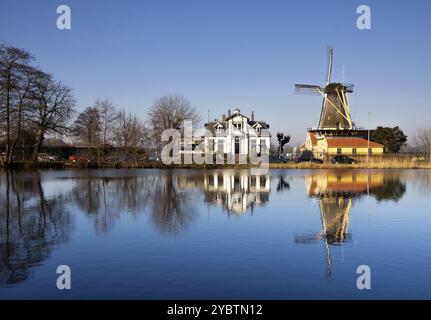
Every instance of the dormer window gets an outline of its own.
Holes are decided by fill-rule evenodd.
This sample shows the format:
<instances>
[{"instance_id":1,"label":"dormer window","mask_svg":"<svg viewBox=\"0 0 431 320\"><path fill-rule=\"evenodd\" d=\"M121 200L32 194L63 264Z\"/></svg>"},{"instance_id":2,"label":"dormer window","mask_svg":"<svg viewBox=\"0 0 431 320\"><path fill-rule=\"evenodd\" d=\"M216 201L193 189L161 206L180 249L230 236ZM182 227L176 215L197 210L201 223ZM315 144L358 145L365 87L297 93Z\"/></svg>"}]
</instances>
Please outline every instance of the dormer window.
<instances>
[{"instance_id":1,"label":"dormer window","mask_svg":"<svg viewBox=\"0 0 431 320\"><path fill-rule=\"evenodd\" d=\"M224 130L223 124L222 126L220 123L216 123L218 124L214 125L215 131L217 133L222 133Z\"/></svg>"},{"instance_id":2,"label":"dormer window","mask_svg":"<svg viewBox=\"0 0 431 320\"><path fill-rule=\"evenodd\" d=\"M259 134L260 134L262 126L259 124L257 123L253 125L253 129L254 128L256 133Z\"/></svg>"},{"instance_id":3,"label":"dormer window","mask_svg":"<svg viewBox=\"0 0 431 320\"><path fill-rule=\"evenodd\" d=\"M242 123L233 123L234 128L237 130L242 130Z\"/></svg>"}]
</instances>

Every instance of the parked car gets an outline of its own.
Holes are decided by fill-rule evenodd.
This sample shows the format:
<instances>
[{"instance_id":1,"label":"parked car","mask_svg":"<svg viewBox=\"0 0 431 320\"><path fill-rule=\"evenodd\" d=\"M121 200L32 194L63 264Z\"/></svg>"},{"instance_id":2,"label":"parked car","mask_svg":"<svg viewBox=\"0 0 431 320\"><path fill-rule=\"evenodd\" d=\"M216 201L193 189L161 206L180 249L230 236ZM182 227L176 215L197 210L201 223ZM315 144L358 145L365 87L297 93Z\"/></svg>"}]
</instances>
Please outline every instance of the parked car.
<instances>
[{"instance_id":1,"label":"parked car","mask_svg":"<svg viewBox=\"0 0 431 320\"><path fill-rule=\"evenodd\" d=\"M0 157L1 161L6 161L6 154L5 152L1 152ZM12 161L15 161L16 160L16 156L14 155L12 155L11 158Z\"/></svg>"},{"instance_id":2,"label":"parked car","mask_svg":"<svg viewBox=\"0 0 431 320\"><path fill-rule=\"evenodd\" d=\"M160 159L160 157L156 154L151 154L148 156L148 160L151 161L159 161Z\"/></svg>"},{"instance_id":3,"label":"parked car","mask_svg":"<svg viewBox=\"0 0 431 320\"><path fill-rule=\"evenodd\" d=\"M307 162L321 164L323 163L323 160L313 157L315 156L311 153L313 152L309 152L305 151L297 158L295 162Z\"/></svg>"},{"instance_id":4,"label":"parked car","mask_svg":"<svg viewBox=\"0 0 431 320\"><path fill-rule=\"evenodd\" d=\"M426 160L425 156L416 156L412 158L412 161L415 162L421 162L426 161Z\"/></svg>"},{"instance_id":5,"label":"parked car","mask_svg":"<svg viewBox=\"0 0 431 320\"><path fill-rule=\"evenodd\" d=\"M351 158L346 156L336 155L338 156L333 157L331 161L332 163L337 164L356 164L357 162L357 160Z\"/></svg>"},{"instance_id":6,"label":"parked car","mask_svg":"<svg viewBox=\"0 0 431 320\"><path fill-rule=\"evenodd\" d=\"M69 161L75 162L79 161L86 162L90 162L90 158L89 160L88 156L78 155L72 155L70 156L69 157Z\"/></svg>"},{"instance_id":7,"label":"parked car","mask_svg":"<svg viewBox=\"0 0 431 320\"><path fill-rule=\"evenodd\" d=\"M282 157L272 156L269 157L269 162L272 163L285 163L287 162L286 158Z\"/></svg>"},{"instance_id":8,"label":"parked car","mask_svg":"<svg viewBox=\"0 0 431 320\"><path fill-rule=\"evenodd\" d=\"M38 161L43 162L54 161L58 161L58 157L54 155L46 153L39 153L38 156Z\"/></svg>"},{"instance_id":9,"label":"parked car","mask_svg":"<svg viewBox=\"0 0 431 320\"><path fill-rule=\"evenodd\" d=\"M297 157L296 158L296 154L292 153L286 153L286 156L285 154L284 158L286 161L287 162L291 161L295 161Z\"/></svg>"}]
</instances>

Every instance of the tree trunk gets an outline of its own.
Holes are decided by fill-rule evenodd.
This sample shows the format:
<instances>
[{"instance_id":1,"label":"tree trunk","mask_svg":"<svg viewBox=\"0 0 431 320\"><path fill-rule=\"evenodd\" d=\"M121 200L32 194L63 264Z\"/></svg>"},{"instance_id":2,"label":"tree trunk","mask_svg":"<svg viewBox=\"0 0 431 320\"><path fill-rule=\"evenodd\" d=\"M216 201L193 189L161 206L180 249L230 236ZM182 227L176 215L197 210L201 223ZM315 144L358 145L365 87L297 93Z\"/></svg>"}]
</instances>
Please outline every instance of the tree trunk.
<instances>
[{"instance_id":1,"label":"tree trunk","mask_svg":"<svg viewBox=\"0 0 431 320\"><path fill-rule=\"evenodd\" d=\"M98 166L100 169L101 163L101 148L99 143L98 145L97 152L98 162Z\"/></svg>"},{"instance_id":2,"label":"tree trunk","mask_svg":"<svg viewBox=\"0 0 431 320\"><path fill-rule=\"evenodd\" d=\"M12 155L10 145L10 97L11 83L10 68L9 70L7 83L6 102L6 140L5 161L5 165L7 168L10 164L12 159Z\"/></svg>"},{"instance_id":3,"label":"tree trunk","mask_svg":"<svg viewBox=\"0 0 431 320\"><path fill-rule=\"evenodd\" d=\"M44 138L44 136L43 132L40 132L34 149L33 154L32 160L35 162L39 161L38 160L38 156L40 152Z\"/></svg>"},{"instance_id":4,"label":"tree trunk","mask_svg":"<svg viewBox=\"0 0 431 320\"><path fill-rule=\"evenodd\" d=\"M20 101L20 105L18 111L18 116L17 131L17 135L10 145L10 163L12 162L12 158L13 152L21 137L21 133L22 113L22 104Z\"/></svg>"}]
</instances>

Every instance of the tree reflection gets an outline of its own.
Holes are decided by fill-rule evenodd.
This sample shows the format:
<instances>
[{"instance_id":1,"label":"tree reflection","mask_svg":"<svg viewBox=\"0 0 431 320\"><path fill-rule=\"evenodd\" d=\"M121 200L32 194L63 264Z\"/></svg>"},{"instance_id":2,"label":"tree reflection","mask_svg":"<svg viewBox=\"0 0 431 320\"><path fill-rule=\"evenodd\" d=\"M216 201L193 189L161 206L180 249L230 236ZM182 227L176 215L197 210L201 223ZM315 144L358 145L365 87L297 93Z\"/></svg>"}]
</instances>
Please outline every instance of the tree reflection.
<instances>
[{"instance_id":1,"label":"tree reflection","mask_svg":"<svg viewBox=\"0 0 431 320\"><path fill-rule=\"evenodd\" d=\"M29 277L31 267L40 263L48 258L54 246L68 241L72 225L70 214L65 208L65 198L61 195L57 195L48 199L45 196L39 173L25 174L17 174L11 171L1 173L0 202L2 206L0 216L0 285L9 285L18 283Z\"/></svg>"},{"instance_id":2,"label":"tree reflection","mask_svg":"<svg viewBox=\"0 0 431 320\"><path fill-rule=\"evenodd\" d=\"M283 176L279 176L278 178L277 191L278 192L286 191L290 189L290 185L285 179Z\"/></svg>"},{"instance_id":3,"label":"tree reflection","mask_svg":"<svg viewBox=\"0 0 431 320\"><path fill-rule=\"evenodd\" d=\"M135 175L129 176L95 177L76 177L75 185L71 192L72 198L81 210L91 217L98 232L108 232L124 212L135 215L146 210L150 211L151 219L160 232L176 233L184 229L192 220L195 212L190 204L190 196L185 192L179 191L174 182L173 174L170 170L142 176Z\"/></svg>"},{"instance_id":4,"label":"tree reflection","mask_svg":"<svg viewBox=\"0 0 431 320\"><path fill-rule=\"evenodd\" d=\"M399 178L385 177L383 185L377 188L370 190L371 195L373 195L377 201L393 201L398 202L404 195L406 191L406 185L400 181Z\"/></svg>"},{"instance_id":5,"label":"tree reflection","mask_svg":"<svg viewBox=\"0 0 431 320\"><path fill-rule=\"evenodd\" d=\"M407 180L409 181L409 185L417 192L422 195L428 197L430 197L431 193L431 170L423 169L416 169L418 170L413 170L403 171L403 177Z\"/></svg>"},{"instance_id":6,"label":"tree reflection","mask_svg":"<svg viewBox=\"0 0 431 320\"><path fill-rule=\"evenodd\" d=\"M170 233L177 233L183 230L194 218L194 211L190 204L190 194L183 191L180 191L174 183L172 172L170 171L165 175L155 180L153 195L152 214L152 219L160 231Z\"/></svg>"}]
</instances>

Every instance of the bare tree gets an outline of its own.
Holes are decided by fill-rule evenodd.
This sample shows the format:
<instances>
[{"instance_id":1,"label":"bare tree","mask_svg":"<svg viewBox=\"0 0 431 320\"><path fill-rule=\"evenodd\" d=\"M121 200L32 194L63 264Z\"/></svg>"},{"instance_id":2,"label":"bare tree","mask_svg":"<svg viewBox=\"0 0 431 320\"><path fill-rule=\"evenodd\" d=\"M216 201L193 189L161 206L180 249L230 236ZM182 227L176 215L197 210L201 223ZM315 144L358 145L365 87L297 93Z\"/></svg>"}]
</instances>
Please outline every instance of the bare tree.
<instances>
[{"instance_id":1,"label":"bare tree","mask_svg":"<svg viewBox=\"0 0 431 320\"><path fill-rule=\"evenodd\" d=\"M425 152L429 153L430 157L430 163L431 161L431 127L427 128L420 129L418 133L415 138L420 148Z\"/></svg>"},{"instance_id":2,"label":"bare tree","mask_svg":"<svg viewBox=\"0 0 431 320\"><path fill-rule=\"evenodd\" d=\"M117 114L116 123L114 130L114 139L118 147L122 147L126 150L128 148L131 136L131 130L130 130L132 119L133 117L131 113L127 114L125 110L121 109Z\"/></svg>"},{"instance_id":3,"label":"bare tree","mask_svg":"<svg viewBox=\"0 0 431 320\"><path fill-rule=\"evenodd\" d=\"M136 161L138 150L144 148L146 140L148 135L148 131L146 127L137 117L137 116L131 113L126 113L124 109L117 114L116 120L116 125L114 131L114 139L116 143L117 147L122 147L125 155L129 155L132 150L134 159Z\"/></svg>"},{"instance_id":4,"label":"bare tree","mask_svg":"<svg viewBox=\"0 0 431 320\"><path fill-rule=\"evenodd\" d=\"M33 153L33 160L37 161L42 144L47 134L55 133L60 134L66 134L70 131L67 125L74 112L75 101L71 93L71 89L52 79L52 75L45 75L43 77L36 80L34 94L34 108L31 110L29 118L36 129L36 141Z\"/></svg>"},{"instance_id":5,"label":"bare tree","mask_svg":"<svg viewBox=\"0 0 431 320\"><path fill-rule=\"evenodd\" d=\"M283 152L284 148L285 145L289 142L291 138L290 135L285 134L281 132L278 132L277 135L277 139L279 144L278 151L278 157L282 157Z\"/></svg>"},{"instance_id":6,"label":"bare tree","mask_svg":"<svg viewBox=\"0 0 431 320\"><path fill-rule=\"evenodd\" d=\"M34 133L34 126L29 121L32 111L36 104L34 99L37 88L35 84L47 75L41 71L30 66L23 67L23 71L20 89L16 92L17 100L16 113L14 119L13 138L11 146L11 154L12 154L19 141L25 139L23 131L27 130L28 131Z\"/></svg>"},{"instance_id":7,"label":"bare tree","mask_svg":"<svg viewBox=\"0 0 431 320\"><path fill-rule=\"evenodd\" d=\"M98 160L100 165L101 157L101 148L105 156L105 149L113 137L114 127L116 121L118 117L118 113L115 108L113 104L109 99L105 98L106 99L97 99L94 106L98 111L100 119L100 132L101 136L99 140L98 155Z\"/></svg>"},{"instance_id":8,"label":"bare tree","mask_svg":"<svg viewBox=\"0 0 431 320\"><path fill-rule=\"evenodd\" d=\"M109 99L105 98L106 99L97 99L94 106L99 111L100 119L101 142L103 145L108 144L111 138L113 133L113 129L115 122L118 117L118 113L116 110L114 105Z\"/></svg>"},{"instance_id":9,"label":"bare tree","mask_svg":"<svg viewBox=\"0 0 431 320\"><path fill-rule=\"evenodd\" d=\"M91 154L91 148L95 146L99 146L101 138L101 121L99 111L96 107L87 107L83 112L79 113L77 118L74 122L72 129L73 135L78 141L82 145L87 146L87 151L89 159Z\"/></svg>"},{"instance_id":10,"label":"bare tree","mask_svg":"<svg viewBox=\"0 0 431 320\"><path fill-rule=\"evenodd\" d=\"M197 125L200 119L195 107L192 106L191 102L181 95L165 95L156 100L151 107L148 113L149 119L154 141L160 142L160 140L162 133L165 129L178 129L182 126L184 121L187 120L192 121L193 125Z\"/></svg>"},{"instance_id":11,"label":"bare tree","mask_svg":"<svg viewBox=\"0 0 431 320\"><path fill-rule=\"evenodd\" d=\"M4 160L6 166L12 162L12 156L14 149L20 138L24 119L25 113L31 103L30 93L36 79L43 77L43 73L30 65L33 58L28 52L18 48L0 45L0 98L1 132L4 136L5 146L5 157L1 159Z\"/></svg>"}]
</instances>

